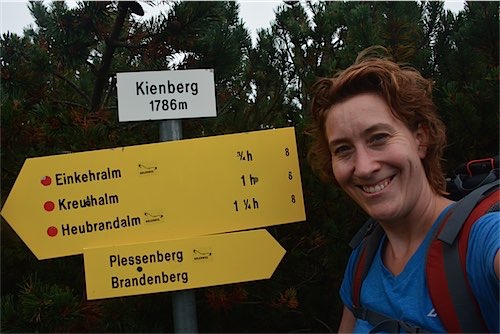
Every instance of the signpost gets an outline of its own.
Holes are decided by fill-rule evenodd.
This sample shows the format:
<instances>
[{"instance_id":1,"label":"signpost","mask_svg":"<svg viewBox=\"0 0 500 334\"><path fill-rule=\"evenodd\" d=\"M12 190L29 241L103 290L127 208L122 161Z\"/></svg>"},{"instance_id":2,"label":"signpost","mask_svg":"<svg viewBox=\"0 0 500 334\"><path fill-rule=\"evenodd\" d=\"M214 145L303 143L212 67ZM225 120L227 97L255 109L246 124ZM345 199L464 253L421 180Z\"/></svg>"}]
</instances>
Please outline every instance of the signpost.
<instances>
[{"instance_id":1,"label":"signpost","mask_svg":"<svg viewBox=\"0 0 500 334\"><path fill-rule=\"evenodd\" d=\"M305 216L294 128L284 128L245 133L159 143L27 159L3 208L1 214L39 259L45 259L83 253L84 248L141 243L250 229L305 220Z\"/></svg>"},{"instance_id":2,"label":"signpost","mask_svg":"<svg viewBox=\"0 0 500 334\"><path fill-rule=\"evenodd\" d=\"M159 123L160 141L166 141L182 139L182 131L181 118L216 116L215 89L213 70L183 70L176 71L117 73L117 85L119 108L119 121L149 120L153 119L164 120ZM190 333L197 332L196 309L194 290L184 290L173 293L172 297L175 333Z\"/></svg>"},{"instance_id":3,"label":"signpost","mask_svg":"<svg viewBox=\"0 0 500 334\"><path fill-rule=\"evenodd\" d=\"M125 147L27 159L0 213L32 251L39 260L84 253L88 300L169 291L175 291L172 296L175 332L197 332L194 288L269 278L286 252L265 230L240 231L306 220L294 128L273 129L237 134L182 140L181 118L216 116L214 70L167 71L117 73L119 121L166 120L160 123L160 143Z\"/></svg>"},{"instance_id":4,"label":"signpost","mask_svg":"<svg viewBox=\"0 0 500 334\"><path fill-rule=\"evenodd\" d=\"M117 73L117 86L119 122L130 121L173 119L208 117L216 116L214 73L212 69L194 69L178 71L149 71Z\"/></svg>"},{"instance_id":5,"label":"signpost","mask_svg":"<svg viewBox=\"0 0 500 334\"><path fill-rule=\"evenodd\" d=\"M190 289L209 286L270 278L286 252L265 229L222 234L201 237L113 247L84 249L84 257L88 299L96 299Z\"/></svg>"}]
</instances>

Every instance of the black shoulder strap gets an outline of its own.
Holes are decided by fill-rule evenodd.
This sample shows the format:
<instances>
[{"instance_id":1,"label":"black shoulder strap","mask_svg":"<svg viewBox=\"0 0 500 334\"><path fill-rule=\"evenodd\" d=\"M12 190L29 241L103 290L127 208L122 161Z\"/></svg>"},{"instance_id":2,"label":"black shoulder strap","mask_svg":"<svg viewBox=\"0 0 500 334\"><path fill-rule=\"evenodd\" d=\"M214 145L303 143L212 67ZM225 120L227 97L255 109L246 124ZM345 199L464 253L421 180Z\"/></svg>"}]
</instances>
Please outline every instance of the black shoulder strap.
<instances>
[{"instance_id":1,"label":"black shoulder strap","mask_svg":"<svg viewBox=\"0 0 500 334\"><path fill-rule=\"evenodd\" d=\"M454 211L448 220L446 224L438 236L438 239L450 245L454 242L464 223L469 215L477 204L487 192L499 186L499 179L493 182L482 186L473 191L468 195L466 196L455 205Z\"/></svg>"},{"instance_id":2,"label":"black shoulder strap","mask_svg":"<svg viewBox=\"0 0 500 334\"><path fill-rule=\"evenodd\" d=\"M353 315L358 319L367 321L374 326L372 330L368 333L376 333L380 332L389 333L399 333L402 331L408 333L431 333L418 326L413 325L409 323L399 320L394 319L363 307L354 307L353 310Z\"/></svg>"},{"instance_id":3,"label":"black shoulder strap","mask_svg":"<svg viewBox=\"0 0 500 334\"><path fill-rule=\"evenodd\" d=\"M371 218L369 218L358 231L354 236L349 243L349 246L353 249L355 249L373 230L378 223L374 220Z\"/></svg>"}]
</instances>

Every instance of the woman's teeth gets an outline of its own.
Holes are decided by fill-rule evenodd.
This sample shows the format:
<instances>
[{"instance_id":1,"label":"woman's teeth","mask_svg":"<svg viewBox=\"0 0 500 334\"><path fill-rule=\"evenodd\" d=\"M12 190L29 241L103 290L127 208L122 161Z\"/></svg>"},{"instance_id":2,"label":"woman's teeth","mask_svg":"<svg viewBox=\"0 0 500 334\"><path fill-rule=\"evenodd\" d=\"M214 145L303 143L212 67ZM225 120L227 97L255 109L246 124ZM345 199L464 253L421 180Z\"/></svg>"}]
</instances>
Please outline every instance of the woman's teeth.
<instances>
[{"instance_id":1,"label":"woman's teeth","mask_svg":"<svg viewBox=\"0 0 500 334\"><path fill-rule=\"evenodd\" d=\"M363 191L364 191L371 194L378 192L384 189L389 184L391 180L389 179L387 179L382 182L374 186L362 186Z\"/></svg>"}]
</instances>

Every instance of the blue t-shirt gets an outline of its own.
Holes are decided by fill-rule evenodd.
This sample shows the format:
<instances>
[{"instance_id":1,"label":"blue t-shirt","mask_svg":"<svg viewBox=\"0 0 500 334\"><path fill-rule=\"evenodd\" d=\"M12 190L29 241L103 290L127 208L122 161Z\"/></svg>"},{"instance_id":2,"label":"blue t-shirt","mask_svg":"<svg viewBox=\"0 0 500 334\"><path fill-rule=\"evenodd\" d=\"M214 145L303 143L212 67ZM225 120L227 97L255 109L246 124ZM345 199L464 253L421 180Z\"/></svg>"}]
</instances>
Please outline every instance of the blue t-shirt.
<instances>
[{"instance_id":1,"label":"blue t-shirt","mask_svg":"<svg viewBox=\"0 0 500 334\"><path fill-rule=\"evenodd\" d=\"M382 246L385 242L385 235L382 239L370 269L363 283L361 290L360 303L366 308L422 328L432 332L446 332L435 310L430 298L425 278L425 261L426 251L438 222L448 210L444 210L433 226L420 246L410 259L401 273L395 277L383 264L381 253ZM480 305L483 316L490 331L494 333L499 333L499 283L494 270L494 260L496 253L500 247L499 229L500 213L494 212L482 216L473 226L469 238L466 268L471 288ZM352 312L352 282L355 264L361 248L357 247L353 252L349 260L341 287L340 293L343 302ZM369 322L356 319L354 333L368 333L373 327Z\"/></svg>"}]
</instances>

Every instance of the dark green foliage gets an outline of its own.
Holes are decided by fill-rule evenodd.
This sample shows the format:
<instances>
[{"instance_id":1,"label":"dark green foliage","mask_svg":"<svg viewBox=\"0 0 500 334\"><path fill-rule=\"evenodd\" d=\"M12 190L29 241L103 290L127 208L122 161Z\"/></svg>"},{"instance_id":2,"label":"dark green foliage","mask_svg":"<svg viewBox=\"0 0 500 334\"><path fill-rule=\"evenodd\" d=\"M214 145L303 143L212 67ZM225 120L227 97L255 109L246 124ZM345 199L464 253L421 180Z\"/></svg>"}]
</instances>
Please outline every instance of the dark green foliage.
<instances>
[{"instance_id":1,"label":"dark green foliage","mask_svg":"<svg viewBox=\"0 0 500 334\"><path fill-rule=\"evenodd\" d=\"M64 332L73 330L82 326L81 321L83 319L81 303L81 299L77 296L75 296L72 290L62 284L52 284L39 281L35 276L31 275L25 278L23 282L19 284L19 294L15 297L9 294L2 298L2 330L5 332L40 332L57 331Z\"/></svg>"},{"instance_id":2,"label":"dark green foliage","mask_svg":"<svg viewBox=\"0 0 500 334\"><path fill-rule=\"evenodd\" d=\"M277 8L276 17L270 28L259 31L257 44L252 47L248 33L240 19L237 2L168 2L168 11L146 20L126 9L127 3L97 1L81 2L71 9L63 2L33 2L29 5L37 27L26 30L23 36L4 34L0 40L1 86L1 195L4 202L26 158L60 153L158 142L158 125L154 122L119 123L117 119L116 72L214 68L216 81L217 118L183 120L184 138L189 138L294 125L296 129L307 222L273 227L268 229L288 252L271 280L197 289L199 332L336 332L342 308L338 293L349 251L347 243L366 217L340 190L319 181L307 165L306 156L310 138L305 135L310 101L310 88L317 78L328 76L351 65L359 51L371 45L384 45L398 61L412 64L435 82L434 95L442 118L448 126L449 145L445 157L445 171L451 171L459 162L498 154L498 2L468 2L464 10L457 14L445 11L441 1L372 2L332 1L310 2L286 1ZM2 301L1 332L173 332L170 293L165 293L90 301L85 299L85 282L82 255L38 261L3 219L1 225Z\"/></svg>"},{"instance_id":3,"label":"dark green foliage","mask_svg":"<svg viewBox=\"0 0 500 334\"><path fill-rule=\"evenodd\" d=\"M449 147L446 156L449 161L449 170L461 162L480 157L486 157L498 153L499 144L498 129L499 120L498 108L499 104L498 95L499 90L498 79L498 49L499 45L498 12L498 2L468 2L464 11L458 15L455 22L451 25L452 29L446 39L450 48L445 57L441 56L438 64L437 83L437 100L444 119L448 127Z\"/></svg>"}]
</instances>

